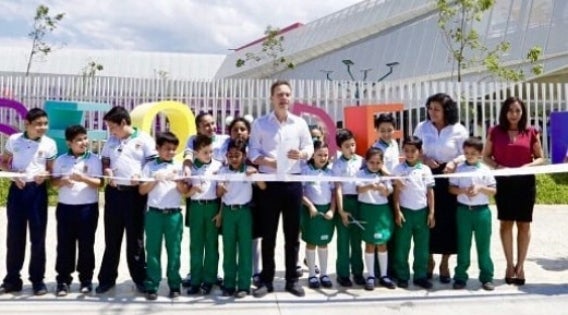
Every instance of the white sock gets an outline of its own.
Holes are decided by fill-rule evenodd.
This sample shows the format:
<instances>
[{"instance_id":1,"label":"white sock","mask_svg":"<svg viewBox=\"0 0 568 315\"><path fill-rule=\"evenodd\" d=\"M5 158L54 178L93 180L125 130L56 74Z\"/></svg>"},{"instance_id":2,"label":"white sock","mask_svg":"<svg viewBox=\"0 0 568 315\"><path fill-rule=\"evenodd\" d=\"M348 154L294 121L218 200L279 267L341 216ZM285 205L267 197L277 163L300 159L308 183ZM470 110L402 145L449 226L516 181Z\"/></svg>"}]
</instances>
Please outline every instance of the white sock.
<instances>
[{"instance_id":1,"label":"white sock","mask_svg":"<svg viewBox=\"0 0 568 315\"><path fill-rule=\"evenodd\" d=\"M306 246L305 256L306 254L306 260L308 267L309 273L309 277L312 277L316 275L315 270L315 250L313 249L308 249Z\"/></svg>"},{"instance_id":2,"label":"white sock","mask_svg":"<svg viewBox=\"0 0 568 315\"><path fill-rule=\"evenodd\" d=\"M366 253L365 251L364 257L365 255L364 261L365 259L365 263L367 270L369 278L370 277L375 277L374 262L374 253Z\"/></svg>"},{"instance_id":3,"label":"white sock","mask_svg":"<svg viewBox=\"0 0 568 315\"><path fill-rule=\"evenodd\" d=\"M378 258L380 269L381 278L387 275L388 263L388 252L386 251L384 252L378 252Z\"/></svg>"},{"instance_id":4,"label":"white sock","mask_svg":"<svg viewBox=\"0 0 568 315\"><path fill-rule=\"evenodd\" d=\"M255 274L259 274L260 272L260 246L261 240L260 238L256 238L252 240L252 257L253 271L253 275Z\"/></svg>"},{"instance_id":5,"label":"white sock","mask_svg":"<svg viewBox=\"0 0 568 315\"><path fill-rule=\"evenodd\" d=\"M328 252L327 248L318 248L317 250L318 254L318 258L320 266L320 276L324 276L327 275L327 268Z\"/></svg>"}]
</instances>

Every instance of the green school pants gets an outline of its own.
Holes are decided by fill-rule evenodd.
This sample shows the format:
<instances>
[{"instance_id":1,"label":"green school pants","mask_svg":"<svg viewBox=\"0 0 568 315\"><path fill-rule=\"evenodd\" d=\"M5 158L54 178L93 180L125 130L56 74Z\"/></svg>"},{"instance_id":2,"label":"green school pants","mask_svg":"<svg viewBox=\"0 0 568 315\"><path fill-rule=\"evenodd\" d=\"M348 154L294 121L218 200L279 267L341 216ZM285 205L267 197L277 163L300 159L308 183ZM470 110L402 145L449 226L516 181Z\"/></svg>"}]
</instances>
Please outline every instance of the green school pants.
<instances>
[{"instance_id":1,"label":"green school pants","mask_svg":"<svg viewBox=\"0 0 568 315\"><path fill-rule=\"evenodd\" d=\"M222 215L223 260L224 280L224 288L250 291L252 272L252 217L250 207L246 206L230 206L224 205Z\"/></svg>"},{"instance_id":2,"label":"green school pants","mask_svg":"<svg viewBox=\"0 0 568 315\"><path fill-rule=\"evenodd\" d=\"M155 292L158 290L160 281L162 277L161 260L162 241L165 237L165 243L168 261L166 271L168 284L171 289L180 289L181 279L179 272L180 264L181 241L183 230L183 218L180 209L176 210L170 209L166 212L150 207L146 213L145 222L145 228L146 238L145 243L147 264L147 274L145 286L148 291Z\"/></svg>"},{"instance_id":3,"label":"green school pants","mask_svg":"<svg viewBox=\"0 0 568 315\"><path fill-rule=\"evenodd\" d=\"M414 210L401 208L405 220L400 228L396 223L394 238L395 236L394 253L394 271L398 280L407 281L410 279L409 261L409 254L411 246L411 242L414 241L414 248L413 252L414 260L413 264L414 280L423 279L427 278L427 272L429 253L429 242L430 232L427 223L428 213L428 209Z\"/></svg>"},{"instance_id":4,"label":"green school pants","mask_svg":"<svg viewBox=\"0 0 568 315\"><path fill-rule=\"evenodd\" d=\"M343 225L340 215L336 213L335 218L337 233L337 253L336 268L337 276L348 278L350 275L349 270L351 266L352 275L363 276L363 267L361 229L356 224ZM343 208L345 212L351 213L355 219L360 220L359 209L357 198L357 196L351 196L343 195Z\"/></svg>"},{"instance_id":5,"label":"green school pants","mask_svg":"<svg viewBox=\"0 0 568 315\"><path fill-rule=\"evenodd\" d=\"M491 223L491 211L487 205L469 207L465 205L459 204L457 210L456 219L457 217L457 233L458 249L457 264L454 277L455 280L468 281L468 276L467 271L470 265L470 256L472 241L472 233L475 238L478 260L478 265L480 269L479 280L484 283L493 281L494 267L490 254L490 243L492 230Z\"/></svg>"},{"instance_id":6,"label":"green school pants","mask_svg":"<svg viewBox=\"0 0 568 315\"><path fill-rule=\"evenodd\" d=\"M213 220L219 209L219 202L215 201L199 202L192 199L190 210L190 217L189 221L190 229L190 260L191 286L199 286L203 283L211 284L215 284L217 280L218 262L219 258L218 249L218 229Z\"/></svg>"}]
</instances>

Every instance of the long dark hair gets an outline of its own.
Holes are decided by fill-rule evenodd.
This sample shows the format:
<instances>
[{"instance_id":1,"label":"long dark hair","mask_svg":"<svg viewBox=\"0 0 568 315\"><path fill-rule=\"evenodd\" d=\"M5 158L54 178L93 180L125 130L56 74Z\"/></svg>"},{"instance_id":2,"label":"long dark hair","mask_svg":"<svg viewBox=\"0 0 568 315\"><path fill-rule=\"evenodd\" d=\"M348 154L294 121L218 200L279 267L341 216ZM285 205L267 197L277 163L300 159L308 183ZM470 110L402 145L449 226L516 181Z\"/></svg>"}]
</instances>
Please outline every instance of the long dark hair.
<instances>
[{"instance_id":1,"label":"long dark hair","mask_svg":"<svg viewBox=\"0 0 568 315\"><path fill-rule=\"evenodd\" d=\"M427 100L425 105L427 110L426 113L428 120L432 120L429 115L428 110L430 103L435 102L441 104L444 114L444 121L445 125L452 125L456 124L459 120L457 103L447 94L443 93L438 93L430 96Z\"/></svg>"},{"instance_id":2,"label":"long dark hair","mask_svg":"<svg viewBox=\"0 0 568 315\"><path fill-rule=\"evenodd\" d=\"M509 121L507 117L507 114L512 104L516 102L520 105L522 113L517 127L518 127L519 132L523 132L527 130L528 126L528 115L525 103L519 98L515 96L511 96L506 99L503 103L500 110L499 119L499 127L504 131L508 131L510 127Z\"/></svg>"},{"instance_id":3,"label":"long dark hair","mask_svg":"<svg viewBox=\"0 0 568 315\"><path fill-rule=\"evenodd\" d=\"M314 149L314 155L308 160L308 164L315 168L315 161L314 157L315 153L318 150L322 148L328 148L328 144L323 141L318 140L314 140L316 141L313 141ZM329 165L329 157L327 162L323 167L323 169L327 169Z\"/></svg>"}]
</instances>

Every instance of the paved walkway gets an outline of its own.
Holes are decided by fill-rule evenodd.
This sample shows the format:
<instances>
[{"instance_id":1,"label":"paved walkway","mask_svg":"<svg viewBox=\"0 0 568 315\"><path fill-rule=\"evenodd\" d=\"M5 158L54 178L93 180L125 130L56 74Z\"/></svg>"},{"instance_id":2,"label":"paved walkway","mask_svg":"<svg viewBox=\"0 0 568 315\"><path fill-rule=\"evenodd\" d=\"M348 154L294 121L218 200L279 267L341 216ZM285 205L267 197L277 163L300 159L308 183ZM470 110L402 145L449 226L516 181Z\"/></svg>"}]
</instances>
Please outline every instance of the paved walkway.
<instances>
[{"instance_id":1,"label":"paved walkway","mask_svg":"<svg viewBox=\"0 0 568 315\"><path fill-rule=\"evenodd\" d=\"M434 289L427 291L415 288L390 290L378 287L375 291L369 292L359 287L346 290L335 286L331 289L313 290L306 288L307 295L303 298L297 298L283 291L283 254L282 234L279 235L277 251L277 277L275 284L277 292L260 299L251 296L241 300L221 297L219 289L209 296L190 297L185 295L174 301L167 298L167 285L163 281L158 301L149 302L141 295L136 293L128 274L125 259L120 260L118 286L106 295L83 295L78 293L78 283L72 283L72 293L62 298L55 297L55 273L54 269L56 241L54 209L50 210L47 238L47 269L46 280L50 293L40 297L32 296L30 283L26 283L22 292L16 295L8 294L0 296L0 313L11 314L25 314L29 313L50 314L178 314L197 311L201 314L301 314L305 313L330 315L351 313L362 314L525 314L568 314L568 233L565 226L568 221L568 206L537 206L535 210L532 241L526 266L527 285L520 287L503 284L505 265L498 234L498 222L494 220L493 230L492 255L495 263L496 289L492 293L482 290L477 280L477 264L473 260L467 290L453 291L450 285L443 285L436 281ZM104 248L102 214L96 241L97 273ZM0 242L4 244L6 227L6 215L0 215ZM0 277L5 276L5 246L0 246ZM334 280L335 246L330 246L330 274ZM182 275L188 271L188 250L183 250L182 263ZM184 230L183 248L188 249L188 232ZM27 260L23 272L23 279L27 278ZM306 286L306 278L301 282ZM455 256L451 263L455 265Z\"/></svg>"}]
</instances>

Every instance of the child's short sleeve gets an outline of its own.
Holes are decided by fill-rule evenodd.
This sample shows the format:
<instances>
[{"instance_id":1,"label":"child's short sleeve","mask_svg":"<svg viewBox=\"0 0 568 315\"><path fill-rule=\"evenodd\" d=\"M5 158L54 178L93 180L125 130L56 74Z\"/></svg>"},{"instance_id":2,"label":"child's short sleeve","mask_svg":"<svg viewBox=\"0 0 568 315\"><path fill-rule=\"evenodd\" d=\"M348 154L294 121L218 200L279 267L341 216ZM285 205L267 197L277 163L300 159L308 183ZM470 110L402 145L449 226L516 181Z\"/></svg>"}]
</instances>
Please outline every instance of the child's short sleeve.
<instances>
[{"instance_id":1,"label":"child's short sleeve","mask_svg":"<svg viewBox=\"0 0 568 315\"><path fill-rule=\"evenodd\" d=\"M151 172L150 163L146 163L148 164L145 164L142 170L142 177L145 178L151 178L152 176Z\"/></svg>"},{"instance_id":2,"label":"child's short sleeve","mask_svg":"<svg viewBox=\"0 0 568 315\"><path fill-rule=\"evenodd\" d=\"M89 160L90 164L88 170L88 175L94 177L98 177L103 175L102 168L102 163L101 159L97 156L93 154Z\"/></svg>"},{"instance_id":3,"label":"child's short sleeve","mask_svg":"<svg viewBox=\"0 0 568 315\"><path fill-rule=\"evenodd\" d=\"M47 158L47 160L55 160L57 156L57 147L56 142L50 139L48 148L47 153L48 153Z\"/></svg>"},{"instance_id":4,"label":"child's short sleeve","mask_svg":"<svg viewBox=\"0 0 568 315\"><path fill-rule=\"evenodd\" d=\"M61 155L63 156L56 158L53 165L53 176L56 177L60 177L63 175L62 166L61 168L62 162L61 164L62 157L65 155Z\"/></svg>"},{"instance_id":5,"label":"child's short sleeve","mask_svg":"<svg viewBox=\"0 0 568 315\"><path fill-rule=\"evenodd\" d=\"M107 158L106 159L110 158L110 143L112 138L109 137L106 142L105 142L101 151L101 158L103 159Z\"/></svg>"},{"instance_id":6,"label":"child's short sleeve","mask_svg":"<svg viewBox=\"0 0 568 315\"><path fill-rule=\"evenodd\" d=\"M425 166L424 175L424 182L426 186L426 187L431 188L435 186L435 181L431 170L429 167Z\"/></svg>"},{"instance_id":7,"label":"child's short sleeve","mask_svg":"<svg viewBox=\"0 0 568 315\"><path fill-rule=\"evenodd\" d=\"M143 145L144 155L145 160L150 160L154 159L158 154L157 153L155 140L152 137L148 136L149 137L145 137Z\"/></svg>"}]
</instances>

